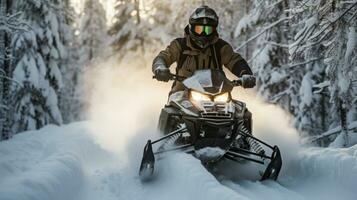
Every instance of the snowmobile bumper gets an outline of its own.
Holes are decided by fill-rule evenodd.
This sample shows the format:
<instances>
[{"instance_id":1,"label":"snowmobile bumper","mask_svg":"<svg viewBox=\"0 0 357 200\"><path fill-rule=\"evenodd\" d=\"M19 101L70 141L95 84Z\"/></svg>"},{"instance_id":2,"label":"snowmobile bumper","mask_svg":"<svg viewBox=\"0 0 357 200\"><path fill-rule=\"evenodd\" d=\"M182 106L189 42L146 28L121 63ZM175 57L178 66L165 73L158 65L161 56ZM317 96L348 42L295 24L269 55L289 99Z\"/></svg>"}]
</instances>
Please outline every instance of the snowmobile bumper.
<instances>
[{"instance_id":1,"label":"snowmobile bumper","mask_svg":"<svg viewBox=\"0 0 357 200\"><path fill-rule=\"evenodd\" d=\"M266 143L258 139L251 135L247 135L245 136L249 137L270 149L271 149L272 152L270 156L266 155L264 151L262 153L258 153L246 150L247 149L238 148L234 147L229 150L224 157L228 159L237 162L241 162L236 158L239 158L257 163L259 164L266 165L265 161L269 161L267 166L264 171L261 178L261 181L269 179L272 180L277 180L279 174L282 166L282 159L280 151L278 147L276 146L273 147Z\"/></svg>"},{"instance_id":2,"label":"snowmobile bumper","mask_svg":"<svg viewBox=\"0 0 357 200\"><path fill-rule=\"evenodd\" d=\"M274 146L272 155L270 160L271 160L266 169L261 179L262 180L270 179L275 180L277 180L279 174L282 166L282 160L279 148L276 146Z\"/></svg>"},{"instance_id":3,"label":"snowmobile bumper","mask_svg":"<svg viewBox=\"0 0 357 200\"><path fill-rule=\"evenodd\" d=\"M282 166L282 160L279 148L276 146L272 146L250 134L243 132L239 133L244 137L249 138L262 145L265 146L272 151L270 156L265 153L265 151L251 151L243 148L233 147L227 146L227 144L220 144L218 137L210 143L209 140L205 139L201 141L197 138L194 143L190 143L172 147L167 149L161 149L159 148L157 152L153 152L152 145L161 141L166 141L189 130L186 126L184 126L154 141L148 140L148 141L144 149L142 161L140 167L139 175L142 181L146 181L151 179L154 175L155 155L162 154L172 151L182 150L188 153L194 153L196 149L201 149L205 147L219 147L226 152L222 155L223 157L240 163L242 159L254 162L259 164L266 165L267 161L269 161L265 170L261 178L262 181L268 179L277 180L280 171ZM216 161L220 159L214 159ZM227 143L231 144L230 142Z\"/></svg>"}]
</instances>

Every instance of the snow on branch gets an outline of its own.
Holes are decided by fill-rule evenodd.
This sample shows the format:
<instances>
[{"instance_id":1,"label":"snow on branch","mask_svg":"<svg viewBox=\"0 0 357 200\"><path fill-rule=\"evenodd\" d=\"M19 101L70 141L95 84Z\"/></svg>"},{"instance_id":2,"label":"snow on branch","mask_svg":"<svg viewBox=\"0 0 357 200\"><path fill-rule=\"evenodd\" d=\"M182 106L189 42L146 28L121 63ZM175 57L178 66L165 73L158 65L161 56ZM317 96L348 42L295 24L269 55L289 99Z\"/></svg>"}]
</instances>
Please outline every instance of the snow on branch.
<instances>
[{"instance_id":1,"label":"snow on branch","mask_svg":"<svg viewBox=\"0 0 357 200\"><path fill-rule=\"evenodd\" d=\"M14 31L21 31L26 32L30 26L26 23L22 21L18 20L21 14L20 12L18 13L16 13L7 17L0 17L0 31L5 31L9 32Z\"/></svg>"},{"instance_id":2,"label":"snow on branch","mask_svg":"<svg viewBox=\"0 0 357 200\"><path fill-rule=\"evenodd\" d=\"M328 81L324 81L318 84L313 85L313 89L312 87L314 93L317 94L321 93L330 86L330 81L326 80Z\"/></svg>"},{"instance_id":3,"label":"snow on branch","mask_svg":"<svg viewBox=\"0 0 357 200\"><path fill-rule=\"evenodd\" d=\"M307 7L310 5L306 5L312 0L307 0L303 2L294 9L304 9L302 8ZM297 3L299 3L298 1Z\"/></svg>"},{"instance_id":4,"label":"snow on branch","mask_svg":"<svg viewBox=\"0 0 357 200\"><path fill-rule=\"evenodd\" d=\"M351 22L352 21L355 16L356 18L357 12L357 8L354 13L352 15L348 21L349 22Z\"/></svg>"},{"instance_id":5,"label":"snow on branch","mask_svg":"<svg viewBox=\"0 0 357 200\"><path fill-rule=\"evenodd\" d=\"M357 5L357 1L356 1L348 8L339 16L335 19L329 23L321 30L313 35L312 36L311 38L312 40L318 37L319 36L325 31L332 25L338 21L344 16L354 7Z\"/></svg>"},{"instance_id":6,"label":"snow on branch","mask_svg":"<svg viewBox=\"0 0 357 200\"><path fill-rule=\"evenodd\" d=\"M18 81L15 79L8 77L9 76L0 75L0 78L3 78L11 81L17 84L18 86L23 87L23 84Z\"/></svg>"},{"instance_id":7,"label":"snow on branch","mask_svg":"<svg viewBox=\"0 0 357 200\"><path fill-rule=\"evenodd\" d=\"M282 67L292 68L297 66L301 66L307 64L323 59L325 58L323 57L316 57L318 58L313 58L302 62L289 64L289 65L284 66Z\"/></svg>"},{"instance_id":8,"label":"snow on branch","mask_svg":"<svg viewBox=\"0 0 357 200\"><path fill-rule=\"evenodd\" d=\"M270 45L284 48L289 48L289 45L287 44L279 43L272 41L265 41L266 44L270 44Z\"/></svg>"},{"instance_id":9,"label":"snow on branch","mask_svg":"<svg viewBox=\"0 0 357 200\"><path fill-rule=\"evenodd\" d=\"M3 104L0 104L0 109L7 110L9 109L9 107Z\"/></svg>"},{"instance_id":10,"label":"snow on branch","mask_svg":"<svg viewBox=\"0 0 357 200\"><path fill-rule=\"evenodd\" d=\"M280 19L268 26L263 29L263 30L252 37L250 38L241 45L234 50L237 51L241 49L247 45L249 43L253 41L259 37L259 36L263 34L267 31L284 21L286 20L290 20L292 18L290 17L284 17Z\"/></svg>"},{"instance_id":11,"label":"snow on branch","mask_svg":"<svg viewBox=\"0 0 357 200\"><path fill-rule=\"evenodd\" d=\"M265 45L261 48L260 48L259 52L256 53L247 61L250 65L253 61L254 60L263 52L266 47L266 45Z\"/></svg>"},{"instance_id":12,"label":"snow on branch","mask_svg":"<svg viewBox=\"0 0 357 200\"><path fill-rule=\"evenodd\" d=\"M277 94L270 98L270 102L273 103L277 103L277 101L279 101L283 96L288 95L288 90L285 90Z\"/></svg>"},{"instance_id":13,"label":"snow on branch","mask_svg":"<svg viewBox=\"0 0 357 200\"><path fill-rule=\"evenodd\" d=\"M339 134L342 131L341 126L338 126L338 127L328 130L328 131L321 134L317 136L312 137L308 139L308 143L315 143L320 141L331 136ZM357 121L353 121L355 122L351 122L348 126L348 130L351 131L357 131Z\"/></svg>"}]
</instances>

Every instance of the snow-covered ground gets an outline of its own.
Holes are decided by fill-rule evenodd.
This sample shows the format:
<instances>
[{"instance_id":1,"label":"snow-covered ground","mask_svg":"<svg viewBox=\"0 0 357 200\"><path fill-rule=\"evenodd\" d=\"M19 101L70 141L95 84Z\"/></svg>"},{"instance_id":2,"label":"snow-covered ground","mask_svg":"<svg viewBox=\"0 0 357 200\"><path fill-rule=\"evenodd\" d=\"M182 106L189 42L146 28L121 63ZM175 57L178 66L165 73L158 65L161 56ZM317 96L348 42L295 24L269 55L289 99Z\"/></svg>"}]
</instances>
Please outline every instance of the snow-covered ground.
<instances>
[{"instance_id":1,"label":"snow-covered ground","mask_svg":"<svg viewBox=\"0 0 357 200\"><path fill-rule=\"evenodd\" d=\"M329 199L356 199L357 193L354 187L357 183L357 146L344 149L320 148L305 148L298 151L295 158L290 158L290 169L286 169L277 182L269 181L261 182L254 180L240 180L236 178L232 180L225 177L214 178L194 157L181 153L173 154L159 163L160 172L155 181L143 185L137 177L138 163L139 159L132 159L133 161L124 161L120 158L128 156L112 152L102 148L91 133L88 122L80 122L61 127L48 126L38 131L28 132L17 135L11 140L0 143L0 200L24 200L73 199L94 200L101 199L105 200L162 199L203 199L208 200L213 199ZM142 155L130 155L138 158ZM239 170L239 166L235 166L235 170ZM232 165L228 169L233 170Z\"/></svg>"},{"instance_id":2,"label":"snow-covered ground","mask_svg":"<svg viewBox=\"0 0 357 200\"><path fill-rule=\"evenodd\" d=\"M273 106L264 104L244 91L240 90L235 91L233 97L246 101L253 114L254 134L272 144L276 144L280 147L283 158L283 169L277 182L269 181L259 182L255 176L253 165L241 166L227 162L219 165L216 177L210 173L192 156L181 153L172 154L158 163L157 170L158 174L155 181L143 185L138 178L138 170L143 148L147 139L159 136L154 132L160 108L165 102L169 86L151 81L151 76L146 74L142 75L138 72L124 83L122 81L129 73L106 70L98 72L93 72L93 76L89 75L95 86L91 99L90 121L74 123L60 127L48 126L39 130L17 134L11 140L0 142L0 200L150 200L183 199L187 200L274 199L324 199L329 200L340 199L353 200L357 199L357 145L347 148L330 148L300 147L296 131L289 126L288 116L281 110Z\"/></svg>"}]
</instances>

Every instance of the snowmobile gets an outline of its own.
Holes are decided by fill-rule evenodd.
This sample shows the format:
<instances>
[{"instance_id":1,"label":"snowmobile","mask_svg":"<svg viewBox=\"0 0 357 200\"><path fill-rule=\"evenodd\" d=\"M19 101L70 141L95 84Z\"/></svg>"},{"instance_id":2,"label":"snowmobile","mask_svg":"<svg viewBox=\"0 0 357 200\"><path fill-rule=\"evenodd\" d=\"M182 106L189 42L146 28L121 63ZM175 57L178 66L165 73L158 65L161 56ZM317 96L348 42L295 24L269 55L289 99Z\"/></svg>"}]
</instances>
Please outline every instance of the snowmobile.
<instances>
[{"instance_id":1,"label":"snowmobile","mask_svg":"<svg viewBox=\"0 0 357 200\"><path fill-rule=\"evenodd\" d=\"M184 151L198 158L205 165L219 162L224 159L240 163L247 161L254 162L266 166L265 170L261 175L261 180L271 179L276 180L279 174L282 164L282 160L279 148L271 145L253 136L251 114L247 109L245 103L231 98L231 92L235 86L242 86L242 79L231 81L227 79L224 73L220 70L215 70L207 69L205 70L197 70L192 76L187 78L172 74L170 80L181 82L185 86L185 90L179 93L181 94L180 98L173 99L168 102L161 111L158 128L163 135L162 137L154 141L148 140L143 152L143 156L139 171L139 176L142 181L147 181L153 179L155 164L155 160L168 152L177 151ZM155 152L153 146L160 144ZM267 150L272 153L267 154Z\"/></svg>"}]
</instances>

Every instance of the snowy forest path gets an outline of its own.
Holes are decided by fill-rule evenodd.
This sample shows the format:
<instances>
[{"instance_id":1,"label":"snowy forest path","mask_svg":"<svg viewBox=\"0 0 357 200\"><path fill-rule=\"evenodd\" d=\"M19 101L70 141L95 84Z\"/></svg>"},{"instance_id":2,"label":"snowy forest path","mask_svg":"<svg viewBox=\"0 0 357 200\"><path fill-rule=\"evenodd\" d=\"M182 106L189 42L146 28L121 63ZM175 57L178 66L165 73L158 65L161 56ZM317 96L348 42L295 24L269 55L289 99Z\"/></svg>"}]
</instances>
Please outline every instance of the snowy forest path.
<instances>
[{"instance_id":1,"label":"snowy forest path","mask_svg":"<svg viewBox=\"0 0 357 200\"><path fill-rule=\"evenodd\" d=\"M138 164L141 155L125 155L111 152L101 147L88 128L89 122L80 122L61 127L48 126L40 130L17 135L13 139L0 144L0 175L7 178L0 180L0 200L21 199L26 200L65 199L90 200L99 199L108 200L175 199L209 200L220 199L290 199L355 199L357 194L353 187L357 182L357 146L343 149L325 148L307 148L301 149L285 167L285 171L280 177L278 182L270 181L260 182L256 180L234 180L220 176L215 177L202 166L200 161L189 155L181 153L173 154L160 162L157 169L160 173L153 182L142 184L137 176ZM240 169L239 165L235 167L236 171ZM232 166L228 166L226 170L230 170Z\"/></svg>"}]
</instances>

